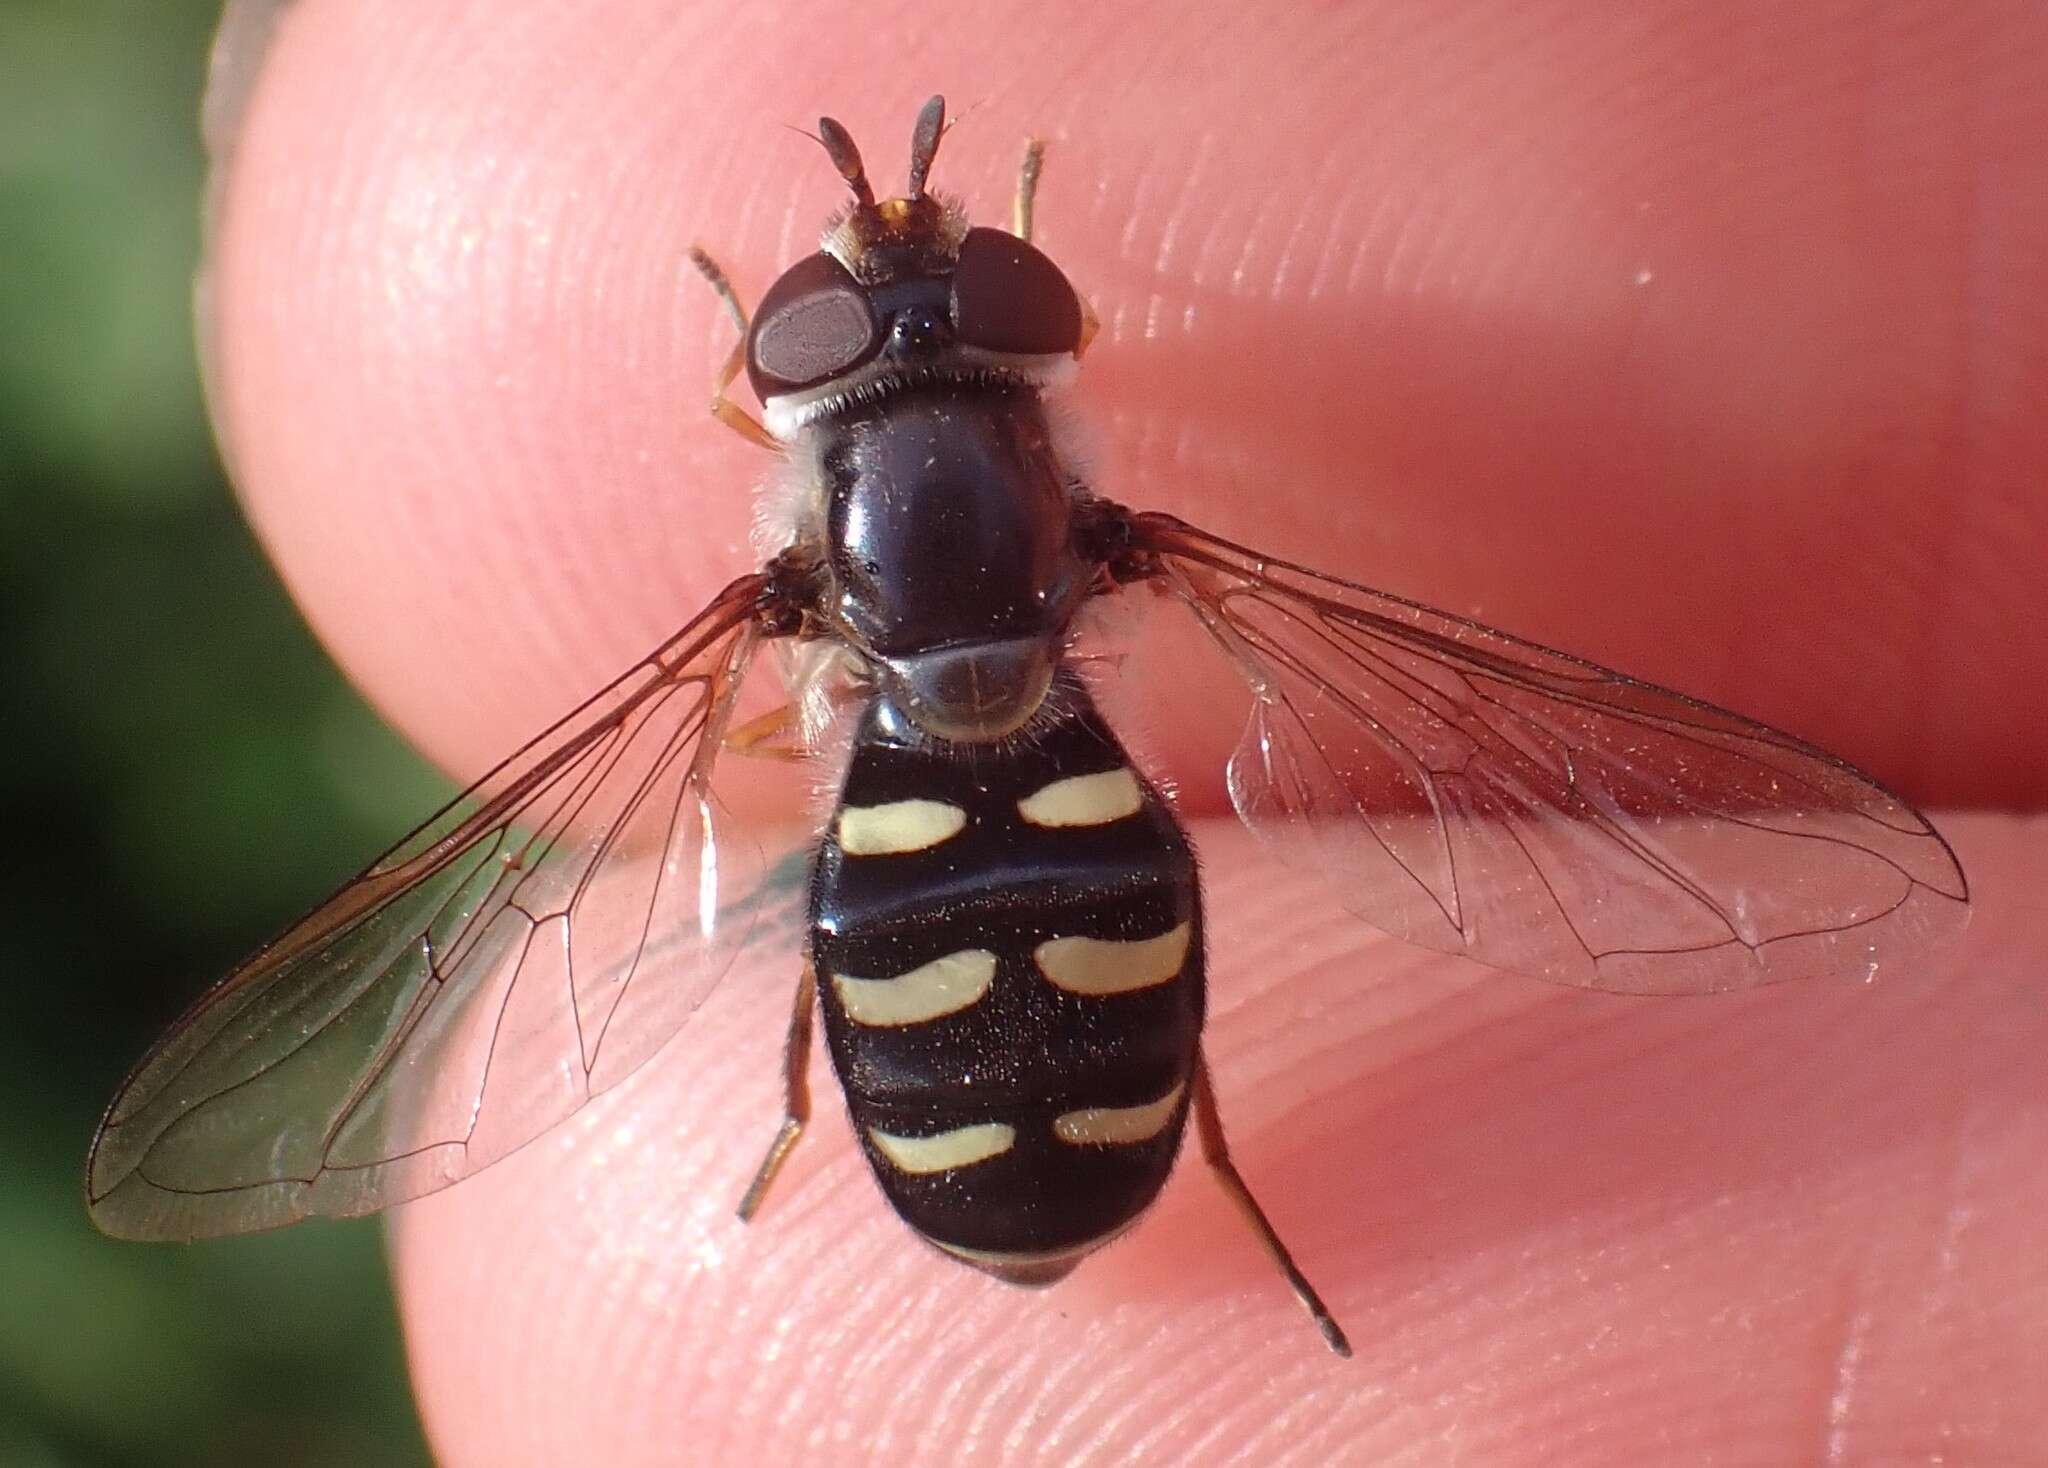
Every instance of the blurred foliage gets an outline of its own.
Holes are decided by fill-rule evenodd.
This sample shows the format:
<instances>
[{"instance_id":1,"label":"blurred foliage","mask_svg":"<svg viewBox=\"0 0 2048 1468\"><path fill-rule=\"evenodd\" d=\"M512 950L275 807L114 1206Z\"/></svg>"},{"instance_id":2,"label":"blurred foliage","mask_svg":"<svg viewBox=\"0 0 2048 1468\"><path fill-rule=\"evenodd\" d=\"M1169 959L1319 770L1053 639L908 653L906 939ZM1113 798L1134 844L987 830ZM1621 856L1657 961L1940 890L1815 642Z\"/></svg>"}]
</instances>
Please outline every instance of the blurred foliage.
<instances>
[{"instance_id":1,"label":"blurred foliage","mask_svg":"<svg viewBox=\"0 0 2048 1468\"><path fill-rule=\"evenodd\" d=\"M298 619L233 506L207 437L189 320L203 170L196 120L217 0L0 0L0 655L8 732L0 782L12 854L0 892L0 1465L395 1465L427 1461L410 1405L376 1224L312 1225L268 1237L189 1246L113 1244L90 1230L79 1195L85 1149L99 1107L154 1033L200 988L425 812L439 787L345 688Z\"/></svg>"}]
</instances>

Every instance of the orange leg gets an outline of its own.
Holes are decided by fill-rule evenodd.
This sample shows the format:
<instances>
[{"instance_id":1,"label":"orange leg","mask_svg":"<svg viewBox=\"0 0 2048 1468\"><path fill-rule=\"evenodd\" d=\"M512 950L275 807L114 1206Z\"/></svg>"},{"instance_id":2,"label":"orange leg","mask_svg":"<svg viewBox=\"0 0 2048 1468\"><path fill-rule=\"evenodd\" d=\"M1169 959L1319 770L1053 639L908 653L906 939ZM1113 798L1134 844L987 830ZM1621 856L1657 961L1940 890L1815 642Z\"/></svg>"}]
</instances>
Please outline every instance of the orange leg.
<instances>
[{"instance_id":1,"label":"orange leg","mask_svg":"<svg viewBox=\"0 0 2048 1468\"><path fill-rule=\"evenodd\" d=\"M1080 340L1075 350L1075 356L1077 361L1082 357L1100 330L1100 321L1086 298L1081 298L1082 328Z\"/></svg>"},{"instance_id":2,"label":"orange leg","mask_svg":"<svg viewBox=\"0 0 2048 1468\"><path fill-rule=\"evenodd\" d=\"M1294 1261L1231 1161L1205 1057L1198 1056L1193 1079L1192 1107L1201 1148L1225 1192L1256 1235L1314 1321L1332 1351L1342 1357L1351 1357L1352 1349L1342 1329Z\"/></svg>"},{"instance_id":3,"label":"orange leg","mask_svg":"<svg viewBox=\"0 0 2048 1468\"><path fill-rule=\"evenodd\" d=\"M728 391L743 369L749 320L746 312L724 271L699 247L692 245L688 251L689 258L724 304L737 327L739 338L715 378L711 412L722 423L755 444L779 453L783 447L764 426L728 395Z\"/></svg>"},{"instance_id":4,"label":"orange leg","mask_svg":"<svg viewBox=\"0 0 2048 1468\"><path fill-rule=\"evenodd\" d=\"M812 1038L812 1015L815 999L815 974L810 962L806 959L795 996L784 1054L785 1116L779 1130L739 1206L738 1215L742 1221L751 1221L758 1211L769 1188L804 1130L811 1112L807 1070Z\"/></svg>"},{"instance_id":5,"label":"orange leg","mask_svg":"<svg viewBox=\"0 0 2048 1468\"><path fill-rule=\"evenodd\" d=\"M797 728L798 720L796 706L786 703L727 731L722 746L740 756L799 762L808 757L808 752L800 747L776 744L772 742L792 734Z\"/></svg>"},{"instance_id":6,"label":"orange leg","mask_svg":"<svg viewBox=\"0 0 2048 1468\"><path fill-rule=\"evenodd\" d=\"M1021 164L1013 202L1012 233L1022 240L1030 241L1033 231L1036 193L1042 171L1045 145L1042 139L1028 139ZM1087 301L1080 301L1083 319L1081 339L1075 351L1077 361L1083 356L1100 329L1099 319Z\"/></svg>"},{"instance_id":7,"label":"orange leg","mask_svg":"<svg viewBox=\"0 0 2048 1468\"><path fill-rule=\"evenodd\" d=\"M1031 239L1035 196L1041 172L1045 145L1041 139L1033 138L1028 140L1020 167L1018 181L1013 203L1012 233L1027 242Z\"/></svg>"}]
</instances>

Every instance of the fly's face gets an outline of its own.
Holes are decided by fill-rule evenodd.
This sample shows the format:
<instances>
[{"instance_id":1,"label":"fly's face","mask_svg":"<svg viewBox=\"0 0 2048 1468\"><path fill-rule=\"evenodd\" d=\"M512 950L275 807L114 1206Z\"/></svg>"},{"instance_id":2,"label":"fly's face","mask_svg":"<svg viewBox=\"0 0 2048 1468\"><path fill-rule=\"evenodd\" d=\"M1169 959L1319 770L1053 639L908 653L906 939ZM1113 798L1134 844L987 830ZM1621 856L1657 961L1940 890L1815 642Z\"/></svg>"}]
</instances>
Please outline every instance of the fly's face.
<instances>
[{"instance_id":1,"label":"fly's face","mask_svg":"<svg viewBox=\"0 0 2048 1468\"><path fill-rule=\"evenodd\" d=\"M1057 265L1028 242L993 227L968 227L955 207L930 195L856 206L827 232L826 246L785 271L763 298L745 341L748 380L764 402L769 428L783 438L888 379L979 374L1043 386L1065 381L1084 343L1084 316L1079 298Z\"/></svg>"},{"instance_id":2,"label":"fly's face","mask_svg":"<svg viewBox=\"0 0 2048 1468\"><path fill-rule=\"evenodd\" d=\"M944 123L935 105L918 118L907 193L876 203L853 143L836 123L824 119L820 137L855 197L827 227L822 248L787 270L767 292L744 337L745 370L764 407L766 429L813 470L812 530L832 582L828 612L886 693L928 735L954 742L984 742L1008 735L1033 717L1050 686L1063 637L1089 584L1089 569L1072 548L1074 476L1061 460L1040 403L1041 392L1070 378L1088 337L1087 312L1060 268L1025 239L1000 229L968 226L961 210L923 187Z\"/></svg>"},{"instance_id":3,"label":"fly's face","mask_svg":"<svg viewBox=\"0 0 2048 1468\"><path fill-rule=\"evenodd\" d=\"M1090 333L1082 301L1059 267L1021 235L989 227L970 227L958 205L926 191L925 182L943 130L943 109L934 98L917 119L907 194L877 202L851 139L835 121L821 119L821 141L854 194L851 205L826 226L822 248L785 271L762 298L744 338L745 368L763 404L769 428L780 440L858 399L921 380L979 377L1042 387L1069 377Z\"/></svg>"}]
</instances>

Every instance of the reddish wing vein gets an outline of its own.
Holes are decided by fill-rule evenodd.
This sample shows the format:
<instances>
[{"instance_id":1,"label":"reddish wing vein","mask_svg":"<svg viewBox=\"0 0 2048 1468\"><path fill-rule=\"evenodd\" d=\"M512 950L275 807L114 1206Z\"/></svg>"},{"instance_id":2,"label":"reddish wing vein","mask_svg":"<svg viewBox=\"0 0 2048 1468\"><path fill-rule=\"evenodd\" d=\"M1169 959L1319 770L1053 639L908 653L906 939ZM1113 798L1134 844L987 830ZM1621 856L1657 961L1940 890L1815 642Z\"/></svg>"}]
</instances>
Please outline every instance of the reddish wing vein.
<instances>
[{"instance_id":1,"label":"reddish wing vein","mask_svg":"<svg viewBox=\"0 0 2048 1468\"><path fill-rule=\"evenodd\" d=\"M1251 552L1163 514L1133 517L1139 543L1163 557L1164 584L1189 605L1253 687L1250 718L1229 770L1232 801L1247 824L1336 884L1347 906L1373 924L1408 941L1554 981L1622 992L1706 992L1877 965L1959 925L1967 912L1968 888L1952 852L1926 819L1871 778L1826 753L1757 722L1445 613Z\"/></svg>"},{"instance_id":2,"label":"reddish wing vein","mask_svg":"<svg viewBox=\"0 0 2048 1468\"><path fill-rule=\"evenodd\" d=\"M89 1206L102 1229L125 1237L186 1238L275 1227L312 1214L361 1214L445 1186L508 1154L631 1073L677 1031L722 975L751 923L763 871L758 847L720 828L710 782L714 758L759 638L753 618L764 578L735 581L686 627L598 695L522 749L205 995L130 1074L103 1121L88 1168Z\"/></svg>"}]
</instances>

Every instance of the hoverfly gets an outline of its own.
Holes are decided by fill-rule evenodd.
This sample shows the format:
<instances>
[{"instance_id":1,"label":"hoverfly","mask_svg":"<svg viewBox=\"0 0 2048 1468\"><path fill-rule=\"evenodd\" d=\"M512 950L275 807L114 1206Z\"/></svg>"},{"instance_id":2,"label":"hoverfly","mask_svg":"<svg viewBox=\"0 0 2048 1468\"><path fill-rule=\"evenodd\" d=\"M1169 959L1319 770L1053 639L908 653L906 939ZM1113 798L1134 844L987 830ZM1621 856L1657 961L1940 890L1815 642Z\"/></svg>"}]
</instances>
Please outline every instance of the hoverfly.
<instances>
[{"instance_id":1,"label":"hoverfly","mask_svg":"<svg viewBox=\"0 0 2048 1468\"><path fill-rule=\"evenodd\" d=\"M1238 815L1333 883L1352 912L1404 940L1569 985L1639 993L1709 992L1872 964L1961 921L1969 893L1954 854L1922 815L1848 764L1758 723L1419 604L1252 551L1161 512L1126 510L1084 482L1046 400L1074 376L1096 327L1087 305L1030 236L1040 149L1028 147L1009 231L977 225L925 186L945 125L936 96L916 119L906 192L878 202L846 129L822 119L818 137L853 198L750 315L709 257L692 254L741 332L713 393L717 418L786 458L793 502L763 568L732 583L658 649L521 750L207 993L131 1072L102 1120L87 1169L91 1214L112 1235L186 1239L372 1211L453 1183L518 1148L633 1072L679 1030L727 969L764 885L720 826L718 759L786 728L815 755L835 704L846 761L835 808L809 856L806 934L785 1050L785 1118L739 1209L751 1218L805 1124L812 1015L819 1010L857 1136L887 1201L930 1244L1005 1281L1047 1285L1134 1223L1163 1186L1191 1116L1203 1156L1336 1351L1349 1346L1232 1165L1201 1045L1206 951L1195 855L1173 812L1100 715L1073 639L1089 607L1137 593L1186 610L1247 682L1252 715L1227 777ZM771 643L793 649L791 703L767 722L735 718L747 672ZM743 371L764 407L759 421L727 395Z\"/></svg>"}]
</instances>

